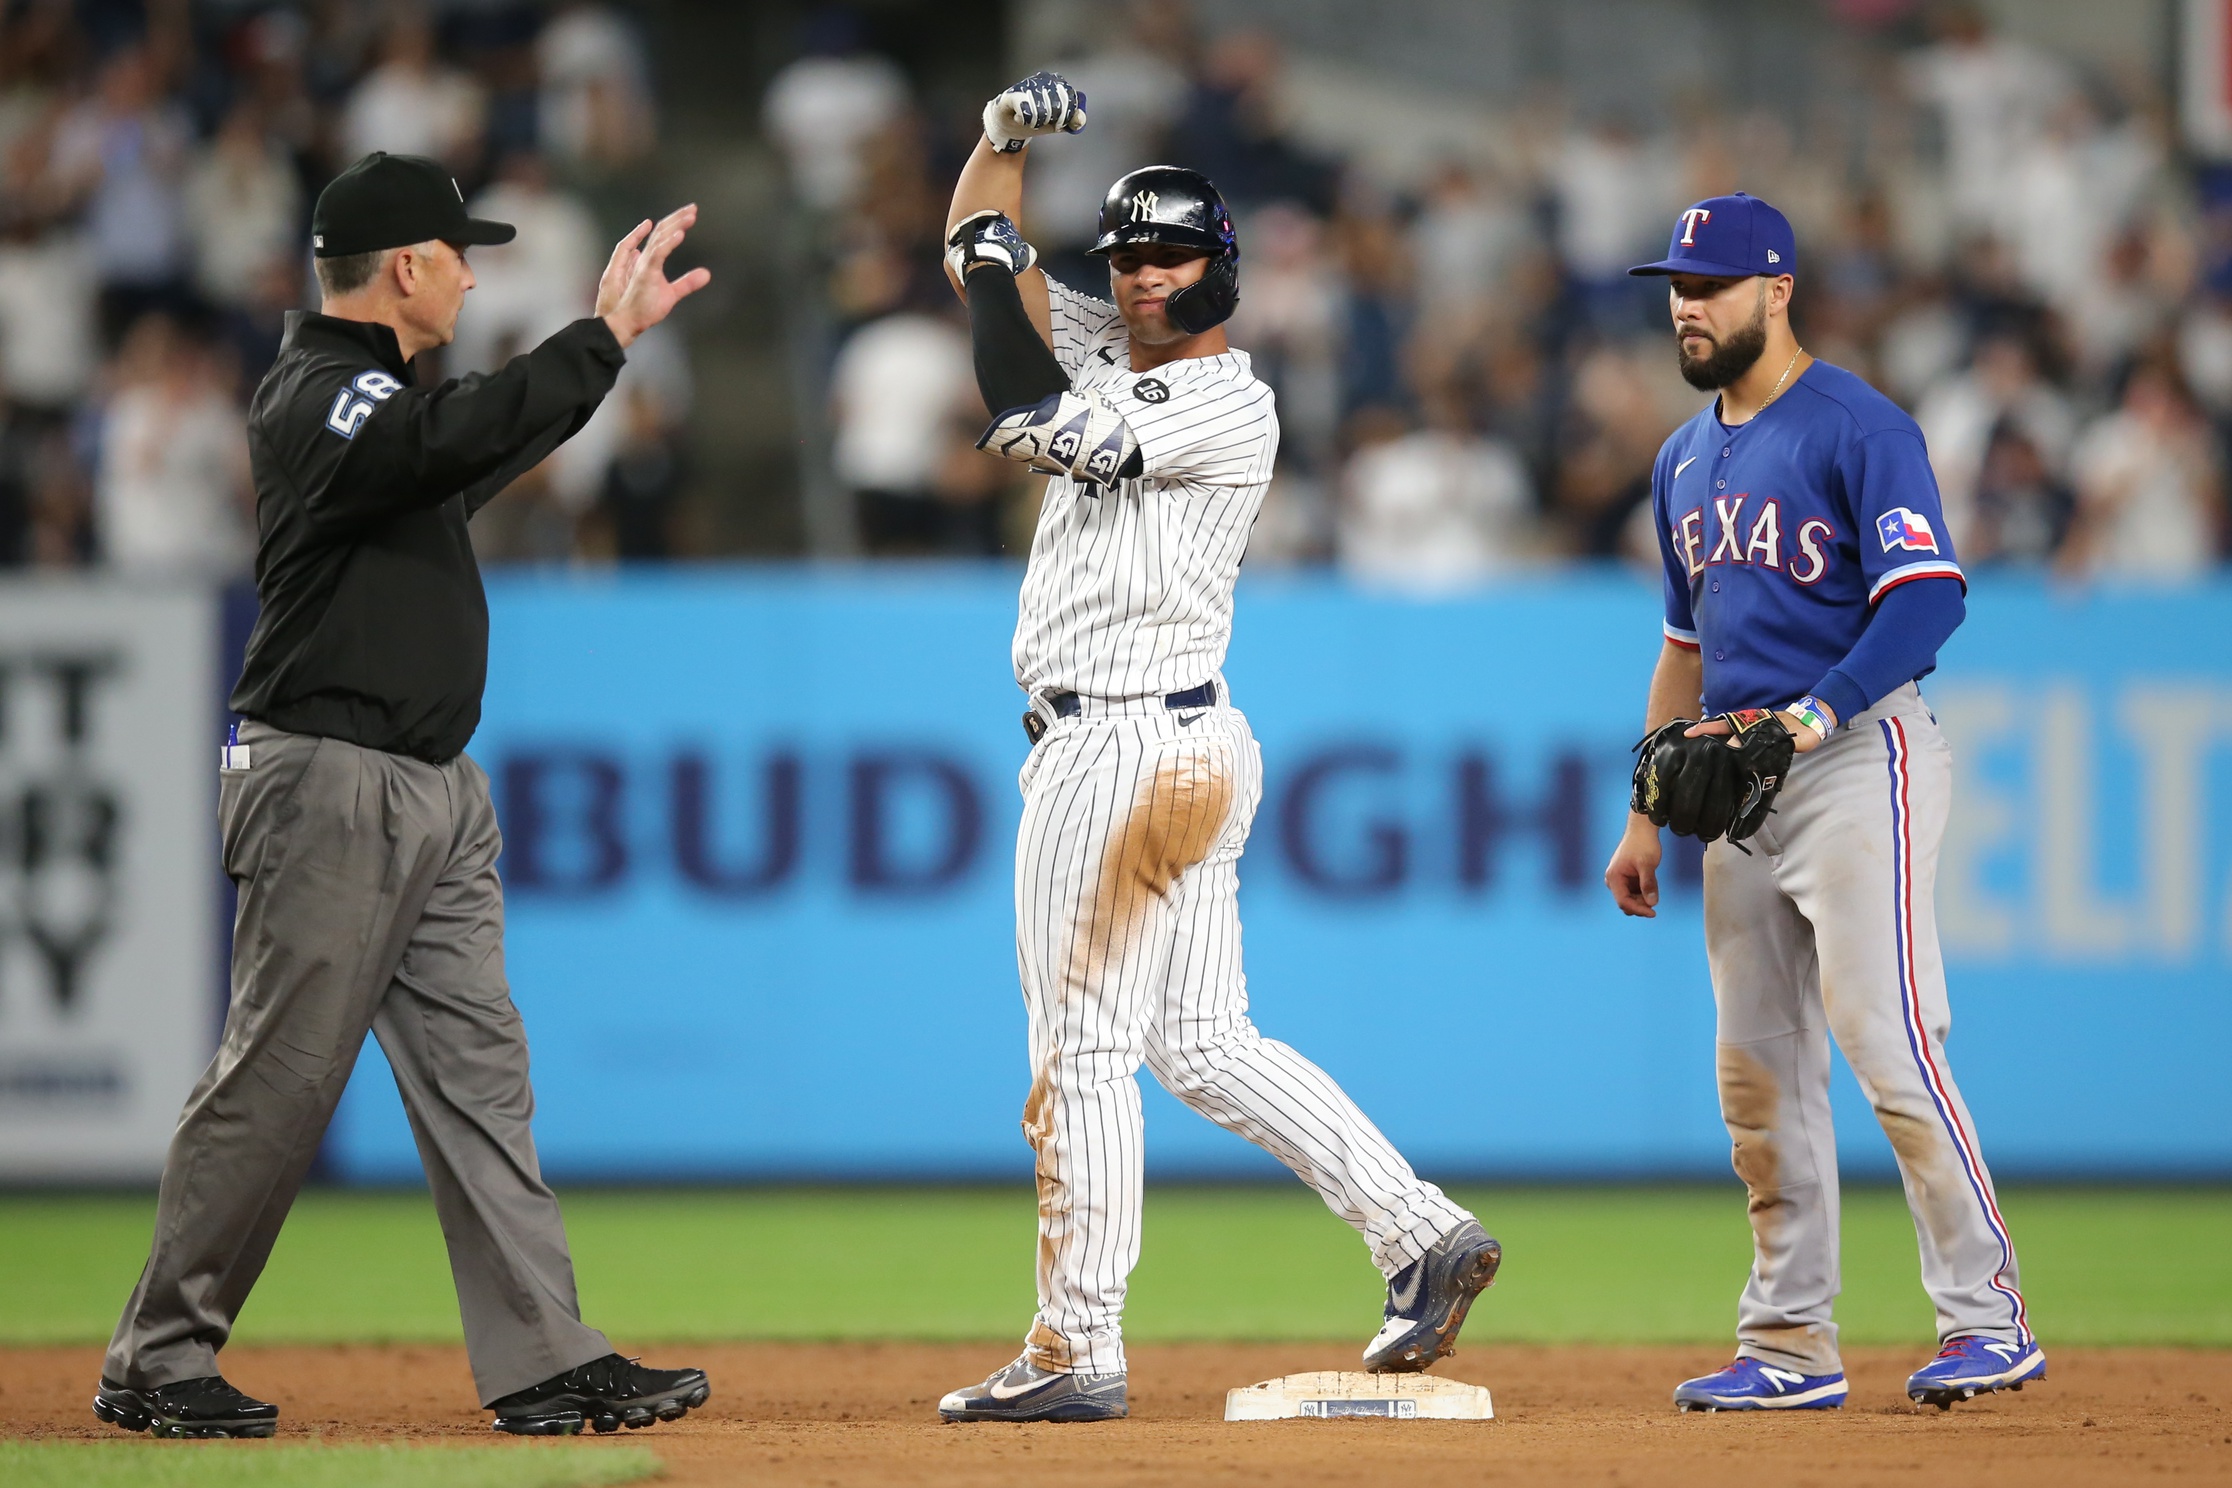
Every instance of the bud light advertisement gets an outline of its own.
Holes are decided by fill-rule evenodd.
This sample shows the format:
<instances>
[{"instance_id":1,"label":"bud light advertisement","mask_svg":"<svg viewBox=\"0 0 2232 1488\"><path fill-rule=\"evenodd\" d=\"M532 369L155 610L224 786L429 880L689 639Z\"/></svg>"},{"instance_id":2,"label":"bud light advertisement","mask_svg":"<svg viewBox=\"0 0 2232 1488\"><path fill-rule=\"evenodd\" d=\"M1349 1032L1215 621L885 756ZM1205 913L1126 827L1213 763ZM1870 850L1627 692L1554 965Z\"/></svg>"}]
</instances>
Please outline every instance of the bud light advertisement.
<instances>
[{"instance_id":1,"label":"bud light advertisement","mask_svg":"<svg viewBox=\"0 0 2232 1488\"><path fill-rule=\"evenodd\" d=\"M1029 1080L1012 933L1016 774L1028 752L1009 660L1018 570L927 565L869 570L740 569L492 578L491 683L473 754L490 772L505 838L509 974L533 1047L538 1142L548 1172L565 1179L1012 1178L1030 1171L1017 1123ZM1673 842L1657 921L1624 919L1600 882L1620 830L1661 615L1651 582L1609 570L1426 602L1370 595L1323 576L1243 580L1225 683L1262 742L1267 785L1241 872L1251 1006L1258 1026L1325 1066L1429 1177L1725 1173L1695 844ZM1982 582L1926 693L1953 737L1960 775L1938 886L1954 1013L1951 1060L2000 1175L2231 1175L2232 875L2232 590L2069 597L2026 583ZM370 1043L327 1147L339 1177L416 1182L417 1160L388 1072ZM1274 1176L1277 1164L1161 1094L1143 1069L1151 1176ZM1839 1070L1838 1139L1855 1171L1890 1173L1891 1153L1848 1074Z\"/></svg>"}]
</instances>

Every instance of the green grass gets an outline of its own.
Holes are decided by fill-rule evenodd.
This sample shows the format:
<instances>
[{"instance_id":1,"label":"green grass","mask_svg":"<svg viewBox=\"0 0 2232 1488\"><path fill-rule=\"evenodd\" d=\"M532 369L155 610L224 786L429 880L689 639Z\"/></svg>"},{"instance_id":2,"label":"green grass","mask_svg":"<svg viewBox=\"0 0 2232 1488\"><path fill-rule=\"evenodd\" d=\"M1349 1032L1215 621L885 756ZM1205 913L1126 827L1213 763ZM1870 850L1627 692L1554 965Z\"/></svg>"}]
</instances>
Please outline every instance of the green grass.
<instances>
[{"instance_id":1,"label":"green grass","mask_svg":"<svg viewBox=\"0 0 2232 1488\"><path fill-rule=\"evenodd\" d=\"M659 1472L658 1460L639 1447L583 1451L573 1445L553 1451L538 1444L471 1448L243 1443L81 1443L0 1441L0 1480L14 1488L286 1488L593 1488L639 1481Z\"/></svg>"},{"instance_id":2,"label":"green grass","mask_svg":"<svg viewBox=\"0 0 2232 1488\"><path fill-rule=\"evenodd\" d=\"M584 1306L590 1319L625 1342L737 1338L1001 1338L1021 1335L1032 1307L1033 1199L1025 1189L861 1189L849 1190L580 1191L564 1197ZM1741 1192L1733 1186L1458 1189L1506 1245L1505 1272L1480 1317L1492 1337L1547 1342L1715 1341L1728 1337L1749 1254ZM1126 1317L1133 1340L1363 1338L1375 1328L1382 1290L1355 1236L1301 1188L1151 1189L1142 1254ZM2106 1190L2015 1187L2001 1196L2020 1248L2033 1321L2048 1343L2232 1345L2232 1190ZM455 1339L459 1330L439 1230L422 1194L314 1192L300 1201L235 1335L249 1342ZM152 1199L114 1196L0 1196L0 1343L104 1341L145 1256ZM1932 1337L1931 1311L1919 1287L1913 1227L1896 1189L1847 1190L1843 1295L1838 1313L1847 1341L1919 1344Z\"/></svg>"}]
</instances>

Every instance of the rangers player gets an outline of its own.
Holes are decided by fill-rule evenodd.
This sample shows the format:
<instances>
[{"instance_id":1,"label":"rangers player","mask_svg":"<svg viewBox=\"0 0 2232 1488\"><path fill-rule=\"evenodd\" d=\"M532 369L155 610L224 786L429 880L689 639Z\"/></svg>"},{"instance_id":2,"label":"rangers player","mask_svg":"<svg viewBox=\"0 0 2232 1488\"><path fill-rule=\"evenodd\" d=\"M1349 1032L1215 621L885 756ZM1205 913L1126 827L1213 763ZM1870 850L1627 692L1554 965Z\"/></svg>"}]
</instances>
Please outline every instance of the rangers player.
<instances>
[{"instance_id":1,"label":"rangers player","mask_svg":"<svg viewBox=\"0 0 2232 1488\"><path fill-rule=\"evenodd\" d=\"M1831 1408L1847 1397L1830 1309L1838 1290L1838 1180L1828 1098L1832 1032L1894 1147L1919 1237L1923 1282L1935 1306L1942 1351L1907 1382L1915 1402L1940 1405L2045 1378L2045 1359L2029 1328L2013 1245L1943 1045L1951 1023L1932 901L1951 784L1950 750L1916 685L1964 615L1963 584L1918 426L1859 377L1805 354L1787 320L1797 260L1790 223L1769 204L1743 194L1703 200L1679 215L1666 259L1631 271L1667 277L1683 376L1720 397L1664 443L1653 476L1654 511L1665 570L1665 640L1653 679L1630 824L1605 879L1628 915L1655 915L1661 824L1705 839L1706 942L1716 1002L1719 1096L1754 1228L1755 1262L1739 1306L1738 1355L1729 1367L1677 1387L1682 1410Z\"/></svg>"},{"instance_id":2,"label":"rangers player","mask_svg":"<svg viewBox=\"0 0 2232 1488\"><path fill-rule=\"evenodd\" d=\"M1260 753L1221 676L1242 549L1270 478L1278 435L1272 396L1220 328L1238 302L1237 247L1229 216L1213 185L1194 171L1152 166L1118 180L1102 206L1095 252L1108 257L1111 304L1050 282L1015 227L1029 137L1083 128L1086 100L1061 78L1041 72L994 99L952 201L948 264L970 307L978 381L996 417L981 446L1050 473L1023 587L1013 663L1030 705L1016 876L1018 951L1033 1074L1022 1123L1037 1156L1039 1310L1019 1359L939 1403L944 1420L1099 1420L1128 1414L1120 1310L1139 1247L1142 1189L1140 1062L1189 1106L1282 1159L1364 1236L1389 1285L1384 1326L1364 1353L1369 1370L1420 1370L1449 1352L1473 1298L1493 1280L1501 1250L1471 1216L1422 1179L1324 1072L1251 1024L1241 963L1236 871L1260 792Z\"/></svg>"}]
</instances>

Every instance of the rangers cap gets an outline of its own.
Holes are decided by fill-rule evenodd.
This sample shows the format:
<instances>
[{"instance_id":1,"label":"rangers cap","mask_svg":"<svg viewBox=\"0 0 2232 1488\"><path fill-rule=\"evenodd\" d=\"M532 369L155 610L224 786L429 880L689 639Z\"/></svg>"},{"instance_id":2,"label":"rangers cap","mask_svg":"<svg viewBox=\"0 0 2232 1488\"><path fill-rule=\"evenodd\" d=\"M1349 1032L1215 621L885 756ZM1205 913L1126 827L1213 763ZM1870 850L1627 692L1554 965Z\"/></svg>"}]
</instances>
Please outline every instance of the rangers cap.
<instances>
[{"instance_id":1,"label":"rangers cap","mask_svg":"<svg viewBox=\"0 0 2232 1488\"><path fill-rule=\"evenodd\" d=\"M375 151L350 166L325 187L314 206L312 222L314 256L331 258L405 246L437 239L459 246L506 244L517 232L513 225L469 217L458 185L443 165L429 158Z\"/></svg>"},{"instance_id":2,"label":"rangers cap","mask_svg":"<svg viewBox=\"0 0 2232 1488\"><path fill-rule=\"evenodd\" d=\"M1639 276L1682 273L1723 277L1776 276L1795 273L1796 257L1794 231L1784 214L1765 201L1741 192L1700 201L1682 211L1675 220L1665 260L1633 267L1628 273Z\"/></svg>"}]
</instances>

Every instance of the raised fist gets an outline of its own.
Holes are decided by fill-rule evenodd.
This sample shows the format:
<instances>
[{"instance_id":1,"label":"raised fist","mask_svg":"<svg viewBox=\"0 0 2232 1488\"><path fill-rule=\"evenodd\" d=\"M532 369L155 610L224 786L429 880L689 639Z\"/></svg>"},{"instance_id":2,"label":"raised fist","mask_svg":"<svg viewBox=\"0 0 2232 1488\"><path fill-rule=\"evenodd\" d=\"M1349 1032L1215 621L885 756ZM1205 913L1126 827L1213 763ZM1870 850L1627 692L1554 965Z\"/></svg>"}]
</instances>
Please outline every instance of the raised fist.
<instances>
[{"instance_id":1,"label":"raised fist","mask_svg":"<svg viewBox=\"0 0 2232 1488\"><path fill-rule=\"evenodd\" d=\"M1057 73L1042 70L1009 87L985 105L983 120L985 135L1001 154L1020 151L1031 136L1056 133L1076 133L1083 129L1087 121L1085 95Z\"/></svg>"}]
</instances>

